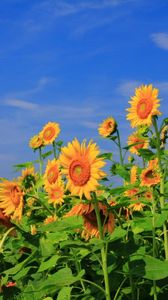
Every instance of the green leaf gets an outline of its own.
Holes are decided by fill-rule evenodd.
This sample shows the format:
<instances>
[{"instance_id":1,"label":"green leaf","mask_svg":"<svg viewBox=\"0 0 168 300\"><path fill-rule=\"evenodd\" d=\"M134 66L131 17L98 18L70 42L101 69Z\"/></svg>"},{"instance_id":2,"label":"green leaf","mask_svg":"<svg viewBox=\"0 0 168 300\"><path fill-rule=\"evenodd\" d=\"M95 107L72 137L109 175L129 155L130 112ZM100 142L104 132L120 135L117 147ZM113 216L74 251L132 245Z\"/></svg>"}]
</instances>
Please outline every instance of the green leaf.
<instances>
[{"instance_id":1,"label":"green leaf","mask_svg":"<svg viewBox=\"0 0 168 300\"><path fill-rule=\"evenodd\" d=\"M14 274L13 279L17 281L18 280L22 279L29 271L32 267L30 266L28 267L26 267L24 268L15 275Z\"/></svg>"},{"instance_id":2,"label":"green leaf","mask_svg":"<svg viewBox=\"0 0 168 300\"><path fill-rule=\"evenodd\" d=\"M40 240L40 246L41 254L43 257L47 257L55 253L55 247L54 247L52 242L50 241L52 240L47 239L44 237L43 236Z\"/></svg>"},{"instance_id":3,"label":"green leaf","mask_svg":"<svg viewBox=\"0 0 168 300\"><path fill-rule=\"evenodd\" d=\"M80 216L70 216L72 217L67 217L59 221L53 222L49 224L42 226L39 229L39 231L44 232L48 231L53 232L58 232L75 229L79 229L83 224L83 218Z\"/></svg>"},{"instance_id":4,"label":"green leaf","mask_svg":"<svg viewBox=\"0 0 168 300\"><path fill-rule=\"evenodd\" d=\"M46 261L42 262L37 272L42 272L55 266L57 262L60 257L59 255L54 255Z\"/></svg>"},{"instance_id":5,"label":"green leaf","mask_svg":"<svg viewBox=\"0 0 168 300\"><path fill-rule=\"evenodd\" d=\"M63 141L61 140L54 143L59 147L62 147L63 143Z\"/></svg>"},{"instance_id":6,"label":"green leaf","mask_svg":"<svg viewBox=\"0 0 168 300\"><path fill-rule=\"evenodd\" d=\"M96 157L101 158L108 160L112 160L113 154L111 153L103 153L101 154Z\"/></svg>"},{"instance_id":7,"label":"green leaf","mask_svg":"<svg viewBox=\"0 0 168 300\"><path fill-rule=\"evenodd\" d=\"M49 156L54 152L52 151L47 151L49 152L44 153L41 155L43 159L47 158Z\"/></svg>"},{"instance_id":8,"label":"green leaf","mask_svg":"<svg viewBox=\"0 0 168 300\"><path fill-rule=\"evenodd\" d=\"M124 237L125 237L125 236L127 232L127 231L119 227L115 229L113 233L109 235L108 240L111 241L115 241Z\"/></svg>"},{"instance_id":9,"label":"green leaf","mask_svg":"<svg viewBox=\"0 0 168 300\"><path fill-rule=\"evenodd\" d=\"M23 168L26 168L34 166L34 162L35 163L39 162L36 160L35 161L22 163L20 164L13 165L13 167L14 167L16 171L18 171Z\"/></svg>"},{"instance_id":10,"label":"green leaf","mask_svg":"<svg viewBox=\"0 0 168 300\"><path fill-rule=\"evenodd\" d=\"M147 256L144 258L143 259L145 263L145 273L144 278L152 280L159 280L168 277L168 261L162 261L156 258L154 258L150 256Z\"/></svg>"},{"instance_id":11,"label":"green leaf","mask_svg":"<svg viewBox=\"0 0 168 300\"><path fill-rule=\"evenodd\" d=\"M116 164L115 169L115 174L120 176L127 181L131 180L130 179L130 175L127 169L123 166L119 164Z\"/></svg>"},{"instance_id":12,"label":"green leaf","mask_svg":"<svg viewBox=\"0 0 168 300\"><path fill-rule=\"evenodd\" d=\"M126 187L122 187L124 186L120 187L114 188L110 190L110 195L119 195L123 194L123 193L126 189Z\"/></svg>"},{"instance_id":13,"label":"green leaf","mask_svg":"<svg viewBox=\"0 0 168 300\"><path fill-rule=\"evenodd\" d=\"M58 295L57 300L70 300L71 298L71 293L72 287L63 287L60 291Z\"/></svg>"},{"instance_id":14,"label":"green leaf","mask_svg":"<svg viewBox=\"0 0 168 300\"><path fill-rule=\"evenodd\" d=\"M46 233L46 236L48 240L49 240L54 244L58 243L58 242L67 240L68 238L68 236L66 232L65 231L61 232L57 231L58 232L50 233Z\"/></svg>"},{"instance_id":15,"label":"green leaf","mask_svg":"<svg viewBox=\"0 0 168 300\"><path fill-rule=\"evenodd\" d=\"M148 149L138 149L138 151L141 156L142 157L147 160L149 161L150 160L154 158L155 157L155 153Z\"/></svg>"},{"instance_id":16,"label":"green leaf","mask_svg":"<svg viewBox=\"0 0 168 300\"><path fill-rule=\"evenodd\" d=\"M36 251L33 253L27 258L22 262L17 264L17 265L11 268L4 271L3 273L7 275L13 275L17 273L25 266L26 266L26 264L31 262L34 261L37 253Z\"/></svg>"}]
</instances>

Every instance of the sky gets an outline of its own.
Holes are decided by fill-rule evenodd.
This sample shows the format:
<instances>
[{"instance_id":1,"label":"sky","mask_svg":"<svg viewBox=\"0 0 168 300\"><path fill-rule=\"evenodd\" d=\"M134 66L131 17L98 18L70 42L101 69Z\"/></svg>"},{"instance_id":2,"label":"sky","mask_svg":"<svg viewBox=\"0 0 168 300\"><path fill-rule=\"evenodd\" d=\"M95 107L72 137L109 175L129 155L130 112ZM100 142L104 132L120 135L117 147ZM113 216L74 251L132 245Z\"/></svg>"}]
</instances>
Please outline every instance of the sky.
<instances>
[{"instance_id":1,"label":"sky","mask_svg":"<svg viewBox=\"0 0 168 300\"><path fill-rule=\"evenodd\" d=\"M132 132L130 125L126 118L126 110L129 106L128 102L133 95L135 88L143 84L152 84L159 89L159 97L161 101L161 110L166 118L167 111L168 83L168 1L152 0L0 0L0 177L15 178L13 165L37 159L37 155L29 148L28 144L31 137L39 132L47 122L59 122L61 129L59 139L63 140L65 145L76 137L81 141L86 138L88 142L92 138L98 145L102 152L112 152L118 159L118 151L113 143L100 137L97 129L99 124L108 116L112 116L117 120L122 140L122 146L126 145L128 135Z\"/></svg>"}]
</instances>

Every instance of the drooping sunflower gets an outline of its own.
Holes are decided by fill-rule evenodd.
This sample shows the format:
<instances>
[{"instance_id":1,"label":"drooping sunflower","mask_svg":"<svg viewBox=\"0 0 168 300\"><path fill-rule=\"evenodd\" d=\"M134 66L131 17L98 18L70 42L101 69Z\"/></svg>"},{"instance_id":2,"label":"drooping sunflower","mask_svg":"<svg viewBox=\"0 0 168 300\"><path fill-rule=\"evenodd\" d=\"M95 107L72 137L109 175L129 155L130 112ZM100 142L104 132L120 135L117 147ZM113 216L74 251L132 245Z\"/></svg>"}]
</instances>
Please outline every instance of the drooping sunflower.
<instances>
[{"instance_id":1,"label":"drooping sunflower","mask_svg":"<svg viewBox=\"0 0 168 300\"><path fill-rule=\"evenodd\" d=\"M30 167L26 168L22 170L22 174L18 179L18 181L23 189L24 190L28 191L32 190L32 189L36 183L37 181L37 174L35 172L34 167Z\"/></svg>"},{"instance_id":2,"label":"drooping sunflower","mask_svg":"<svg viewBox=\"0 0 168 300\"><path fill-rule=\"evenodd\" d=\"M83 193L87 199L91 199L90 192L95 191L99 185L98 180L105 176L105 173L100 169L105 166L105 161L101 158L96 157L100 154L100 152L96 144L91 141L87 146L85 140L80 144L76 138L71 142L73 143L68 143L68 145L62 148L62 151L60 157L60 164L63 166L62 173L66 175L68 181L67 184L67 189L69 189L72 194L77 195L82 198Z\"/></svg>"},{"instance_id":3,"label":"drooping sunflower","mask_svg":"<svg viewBox=\"0 0 168 300\"><path fill-rule=\"evenodd\" d=\"M133 210L134 211L140 211L144 209L142 208L146 205L144 204L140 201L139 200L139 191L140 191L139 189L135 187L135 188L130 189L124 192L125 196L128 196L126 197L130 198L131 202L132 201L134 202L128 206L128 208Z\"/></svg>"},{"instance_id":4,"label":"drooping sunflower","mask_svg":"<svg viewBox=\"0 0 168 300\"><path fill-rule=\"evenodd\" d=\"M11 221L10 223L10 218L3 213L2 209L0 209L0 225L2 225L8 228L12 226Z\"/></svg>"},{"instance_id":5,"label":"drooping sunflower","mask_svg":"<svg viewBox=\"0 0 168 300\"><path fill-rule=\"evenodd\" d=\"M153 88L152 84L148 85L143 85L138 88L135 89L135 95L130 99L132 100L128 102L131 104L131 107L126 110L130 113L127 114L127 118L131 123L131 127L136 127L140 125L145 125L150 126L152 123L152 116L161 114L158 108L160 105L160 101L158 98L158 89L154 88Z\"/></svg>"},{"instance_id":6,"label":"drooping sunflower","mask_svg":"<svg viewBox=\"0 0 168 300\"><path fill-rule=\"evenodd\" d=\"M4 181L0 183L0 209L2 209L4 214L12 219L16 219L20 220L22 216L23 204L23 198L24 194L19 185L17 182L13 181L4 180Z\"/></svg>"},{"instance_id":7,"label":"drooping sunflower","mask_svg":"<svg viewBox=\"0 0 168 300\"><path fill-rule=\"evenodd\" d=\"M33 149L35 149L39 148L43 146L43 141L41 137L39 136L41 135L36 135L32 137L29 142L29 147Z\"/></svg>"},{"instance_id":8,"label":"drooping sunflower","mask_svg":"<svg viewBox=\"0 0 168 300\"><path fill-rule=\"evenodd\" d=\"M138 202L135 202L129 205L129 209L130 208L134 211L142 211L145 206L146 205L141 202L137 201Z\"/></svg>"},{"instance_id":9,"label":"drooping sunflower","mask_svg":"<svg viewBox=\"0 0 168 300\"><path fill-rule=\"evenodd\" d=\"M138 200L138 195L137 194L139 191L139 189L135 187L130 189L129 189L124 192L124 195L132 199L133 200Z\"/></svg>"},{"instance_id":10,"label":"drooping sunflower","mask_svg":"<svg viewBox=\"0 0 168 300\"><path fill-rule=\"evenodd\" d=\"M46 217L43 223L46 225L51 223L57 221L58 218L55 216L50 216Z\"/></svg>"},{"instance_id":11,"label":"drooping sunflower","mask_svg":"<svg viewBox=\"0 0 168 300\"><path fill-rule=\"evenodd\" d=\"M71 216L78 215L83 217L84 221L84 228L82 231L81 235L86 241L90 238L95 237L99 238L100 234L99 233L96 215L94 207L92 204L83 204L81 203L76 205L65 215L67 216ZM114 215L110 212L108 212L107 207L100 202L98 204L101 220L103 227L103 231L104 235L107 232L112 233L114 229L115 219L114 220Z\"/></svg>"},{"instance_id":12,"label":"drooping sunflower","mask_svg":"<svg viewBox=\"0 0 168 300\"><path fill-rule=\"evenodd\" d=\"M130 152L134 154L139 155L139 154L138 150L140 149L144 149L148 148L149 142L148 144L148 139L140 134L137 130L136 132L135 132L128 137L128 145L131 146L129 149Z\"/></svg>"},{"instance_id":13,"label":"drooping sunflower","mask_svg":"<svg viewBox=\"0 0 168 300\"><path fill-rule=\"evenodd\" d=\"M160 183L161 178L160 177L158 162L158 160L156 159L149 161L149 164L147 168L146 168L142 171L140 176L141 180L141 186L149 186L147 187L153 186L159 183Z\"/></svg>"},{"instance_id":14,"label":"drooping sunflower","mask_svg":"<svg viewBox=\"0 0 168 300\"><path fill-rule=\"evenodd\" d=\"M64 198L64 184L61 180L47 188L48 196L48 203L52 203L54 206L58 205L62 205L62 204L64 201L63 196Z\"/></svg>"},{"instance_id":15,"label":"drooping sunflower","mask_svg":"<svg viewBox=\"0 0 168 300\"><path fill-rule=\"evenodd\" d=\"M117 125L117 124L114 118L113 117L109 117L103 121L99 126L98 131L101 136L105 138L111 135L116 131Z\"/></svg>"},{"instance_id":16,"label":"drooping sunflower","mask_svg":"<svg viewBox=\"0 0 168 300\"><path fill-rule=\"evenodd\" d=\"M54 160L48 160L46 168L44 175L44 186L46 190L52 185L56 183L57 181L61 179L60 166L58 160L52 159Z\"/></svg>"},{"instance_id":17,"label":"drooping sunflower","mask_svg":"<svg viewBox=\"0 0 168 300\"><path fill-rule=\"evenodd\" d=\"M60 127L58 123L54 122L48 122L43 128L41 132L40 133L40 137L42 138L44 145L48 145L53 143L54 141L58 136L60 132Z\"/></svg>"}]
</instances>

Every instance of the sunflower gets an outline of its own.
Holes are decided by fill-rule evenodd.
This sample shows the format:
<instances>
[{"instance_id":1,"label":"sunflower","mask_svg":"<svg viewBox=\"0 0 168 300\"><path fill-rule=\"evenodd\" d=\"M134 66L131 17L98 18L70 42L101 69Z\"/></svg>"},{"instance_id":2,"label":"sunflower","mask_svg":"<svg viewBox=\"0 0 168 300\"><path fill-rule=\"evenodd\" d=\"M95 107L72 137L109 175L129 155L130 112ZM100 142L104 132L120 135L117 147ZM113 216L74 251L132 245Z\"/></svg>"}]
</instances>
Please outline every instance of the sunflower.
<instances>
[{"instance_id":1,"label":"sunflower","mask_svg":"<svg viewBox=\"0 0 168 300\"><path fill-rule=\"evenodd\" d=\"M158 160L156 159L150 161L148 167L146 168L142 171L140 176L141 180L141 186L146 186L150 187L155 185L159 183L160 183L160 176L159 171Z\"/></svg>"},{"instance_id":2,"label":"sunflower","mask_svg":"<svg viewBox=\"0 0 168 300\"><path fill-rule=\"evenodd\" d=\"M44 183L45 189L50 188L50 186L54 184L59 180L61 179L60 166L58 160L52 159L54 160L48 160L48 161L44 175Z\"/></svg>"},{"instance_id":3,"label":"sunflower","mask_svg":"<svg viewBox=\"0 0 168 300\"><path fill-rule=\"evenodd\" d=\"M145 206L146 205L142 203L137 201L137 202L132 203L134 204L129 205L129 209L130 208L134 211L142 211Z\"/></svg>"},{"instance_id":4,"label":"sunflower","mask_svg":"<svg viewBox=\"0 0 168 300\"><path fill-rule=\"evenodd\" d=\"M95 236L96 237L98 238L100 236L98 228L97 220L95 210L93 205L91 204L83 204L81 203L74 206L69 213L66 214L67 218L69 216L78 215L83 217L84 221L84 228L82 231L81 236L86 240ZM115 224L114 215L110 212L108 212L107 207L100 202L99 201L98 205L100 213L102 225L103 225L103 231L104 235L107 232L112 233L114 229L114 222Z\"/></svg>"},{"instance_id":5,"label":"sunflower","mask_svg":"<svg viewBox=\"0 0 168 300\"><path fill-rule=\"evenodd\" d=\"M66 175L68 180L67 185L67 189L69 189L73 195L77 195L82 198L83 193L87 199L91 199L90 192L96 191L98 185L98 180L99 180L106 175L101 169L105 164L102 158L97 157L100 153L100 152L96 144L91 141L89 143L86 147L85 139L80 145L79 140L75 139L72 142L67 144L69 145L62 148L62 152L60 156L60 163L63 167L62 173Z\"/></svg>"},{"instance_id":6,"label":"sunflower","mask_svg":"<svg viewBox=\"0 0 168 300\"><path fill-rule=\"evenodd\" d=\"M46 217L46 219L44 221L45 226L46 225L53 222L57 221L58 218L55 216L50 216Z\"/></svg>"},{"instance_id":7,"label":"sunflower","mask_svg":"<svg viewBox=\"0 0 168 300\"><path fill-rule=\"evenodd\" d=\"M4 180L4 181L0 183L0 209L2 209L4 214L7 216L11 217L11 219L16 219L20 220L22 216L23 204L23 192L17 182L13 181Z\"/></svg>"},{"instance_id":8,"label":"sunflower","mask_svg":"<svg viewBox=\"0 0 168 300\"><path fill-rule=\"evenodd\" d=\"M60 132L60 127L58 123L52 122L48 122L43 128L41 132L40 131L40 136L42 139L44 143L44 145L47 145L52 144L59 134Z\"/></svg>"},{"instance_id":9,"label":"sunflower","mask_svg":"<svg viewBox=\"0 0 168 300\"><path fill-rule=\"evenodd\" d=\"M140 134L137 130L136 132L135 132L128 137L128 145L130 146L129 151L134 154L139 155L139 154L138 150L140 149L144 149L148 148L149 142L148 144L148 139Z\"/></svg>"},{"instance_id":10,"label":"sunflower","mask_svg":"<svg viewBox=\"0 0 168 300\"><path fill-rule=\"evenodd\" d=\"M160 135L161 143L161 147L164 147L166 143L166 141L168 137L168 125L165 125L162 129Z\"/></svg>"},{"instance_id":11,"label":"sunflower","mask_svg":"<svg viewBox=\"0 0 168 300\"><path fill-rule=\"evenodd\" d=\"M0 209L0 225L2 225L8 228L10 228L12 225L10 221L10 218L3 213L2 209Z\"/></svg>"},{"instance_id":12,"label":"sunflower","mask_svg":"<svg viewBox=\"0 0 168 300\"><path fill-rule=\"evenodd\" d=\"M137 181L137 171L138 167L134 165L134 167L133 165L130 171L130 183L133 184Z\"/></svg>"},{"instance_id":13,"label":"sunflower","mask_svg":"<svg viewBox=\"0 0 168 300\"><path fill-rule=\"evenodd\" d=\"M130 120L131 124L131 127L136 127L140 125L145 125L150 126L152 123L152 116L161 114L159 110L158 109L160 100L158 98L158 89L154 88L153 88L152 84L148 85L143 85L138 88L135 89L135 96L133 96L129 102L132 106L126 110L129 112L127 115L127 120Z\"/></svg>"},{"instance_id":14,"label":"sunflower","mask_svg":"<svg viewBox=\"0 0 168 300\"><path fill-rule=\"evenodd\" d=\"M137 194L139 191L139 189L135 187L136 188L133 188L129 189L124 192L124 195L132 199L133 200L137 200L138 199L138 195Z\"/></svg>"},{"instance_id":15,"label":"sunflower","mask_svg":"<svg viewBox=\"0 0 168 300\"><path fill-rule=\"evenodd\" d=\"M50 186L47 190L48 194L48 198L49 198L48 202L53 204L54 206L58 205L62 205L62 204L64 201L63 196L64 198L64 185L62 181L59 181L55 184Z\"/></svg>"},{"instance_id":16,"label":"sunflower","mask_svg":"<svg viewBox=\"0 0 168 300\"><path fill-rule=\"evenodd\" d=\"M35 149L39 148L43 146L43 142L42 138L38 135L36 135L32 137L29 142L29 147L33 149Z\"/></svg>"},{"instance_id":17,"label":"sunflower","mask_svg":"<svg viewBox=\"0 0 168 300\"><path fill-rule=\"evenodd\" d=\"M126 191L125 192L124 194L131 199L131 201L133 200L134 202L127 207L130 208L134 211L140 211L144 209L142 208L146 205L144 204L143 203L139 201L139 189L137 188L133 188L131 189L130 189Z\"/></svg>"},{"instance_id":18,"label":"sunflower","mask_svg":"<svg viewBox=\"0 0 168 300\"><path fill-rule=\"evenodd\" d=\"M99 126L98 131L101 136L105 138L111 135L116 131L117 125L115 119L111 117L109 117L103 121Z\"/></svg>"},{"instance_id":19,"label":"sunflower","mask_svg":"<svg viewBox=\"0 0 168 300\"><path fill-rule=\"evenodd\" d=\"M23 170L22 169L22 174L18 179L18 181L24 190L29 191L31 191L34 186L36 183L37 179L37 175L35 173L34 167L31 167L27 168Z\"/></svg>"},{"instance_id":20,"label":"sunflower","mask_svg":"<svg viewBox=\"0 0 168 300\"><path fill-rule=\"evenodd\" d=\"M153 193L150 191L146 191L144 194L144 198L148 200L152 200L153 198Z\"/></svg>"}]
</instances>

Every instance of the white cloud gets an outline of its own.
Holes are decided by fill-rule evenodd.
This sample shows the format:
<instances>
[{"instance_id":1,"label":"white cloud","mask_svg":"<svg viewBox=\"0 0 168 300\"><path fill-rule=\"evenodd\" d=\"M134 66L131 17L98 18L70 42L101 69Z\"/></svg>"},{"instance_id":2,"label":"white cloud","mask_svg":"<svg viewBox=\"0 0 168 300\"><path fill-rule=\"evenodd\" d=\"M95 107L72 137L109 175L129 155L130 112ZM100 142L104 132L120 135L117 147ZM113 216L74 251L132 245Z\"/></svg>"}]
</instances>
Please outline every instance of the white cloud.
<instances>
[{"instance_id":1,"label":"white cloud","mask_svg":"<svg viewBox=\"0 0 168 300\"><path fill-rule=\"evenodd\" d=\"M133 95L135 91L135 88L141 85L142 84L138 81L134 80L127 80L129 81L124 81L119 84L117 88L117 93L121 94L122 96L129 97Z\"/></svg>"},{"instance_id":2,"label":"white cloud","mask_svg":"<svg viewBox=\"0 0 168 300\"><path fill-rule=\"evenodd\" d=\"M160 82L156 84L157 88L163 93L164 93L168 94L168 81L164 81L166 82Z\"/></svg>"},{"instance_id":3,"label":"white cloud","mask_svg":"<svg viewBox=\"0 0 168 300\"><path fill-rule=\"evenodd\" d=\"M7 106L14 107L27 110L34 110L38 108L38 105L34 103L22 100L16 99L7 99L3 101L3 104Z\"/></svg>"},{"instance_id":4,"label":"white cloud","mask_svg":"<svg viewBox=\"0 0 168 300\"><path fill-rule=\"evenodd\" d=\"M39 9L39 7L43 10L50 12L56 17L62 16L66 16L77 13L87 10L100 10L108 8L112 8L119 5L128 3L129 2L134 2L134 0L100 0L94 1L96 0L82 1L78 1L75 3L68 3L67 1L59 0L58 0L54 2L51 0L47 0L34 7Z\"/></svg>"},{"instance_id":5,"label":"white cloud","mask_svg":"<svg viewBox=\"0 0 168 300\"><path fill-rule=\"evenodd\" d=\"M97 129L98 127L98 123L96 122L88 121L84 121L80 124L87 128L92 129Z\"/></svg>"},{"instance_id":6,"label":"white cloud","mask_svg":"<svg viewBox=\"0 0 168 300\"><path fill-rule=\"evenodd\" d=\"M155 33L151 35L151 37L154 43L160 48L165 49L163 50L168 50L168 33L162 32L160 33Z\"/></svg>"}]
</instances>

